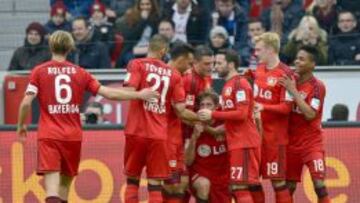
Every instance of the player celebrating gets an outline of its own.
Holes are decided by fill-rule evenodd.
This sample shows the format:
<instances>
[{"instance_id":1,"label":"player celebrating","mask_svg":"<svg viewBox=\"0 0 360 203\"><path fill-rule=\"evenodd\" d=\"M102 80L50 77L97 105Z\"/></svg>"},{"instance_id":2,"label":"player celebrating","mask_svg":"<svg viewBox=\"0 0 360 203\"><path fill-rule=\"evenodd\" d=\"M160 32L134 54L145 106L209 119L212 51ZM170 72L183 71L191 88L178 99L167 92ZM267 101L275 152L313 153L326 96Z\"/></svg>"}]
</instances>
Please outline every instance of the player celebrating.
<instances>
[{"instance_id":1,"label":"player celebrating","mask_svg":"<svg viewBox=\"0 0 360 203\"><path fill-rule=\"evenodd\" d=\"M180 178L185 168L184 161L184 148L181 127L181 121L176 114L174 108L171 108L168 121L168 138L169 160L169 165L171 172L170 177L165 181L164 188L164 202L182 202L184 191L187 185L181 184L179 183L181 182ZM176 69L182 74L191 67L193 62L194 56L193 54L194 50L191 46L185 43L176 43L173 47L170 52L171 59L168 64L170 66Z\"/></svg>"},{"instance_id":2,"label":"player celebrating","mask_svg":"<svg viewBox=\"0 0 360 203\"><path fill-rule=\"evenodd\" d=\"M237 69L240 65L240 61L237 53L232 50L228 50L224 53L220 53L216 55L216 63L215 67L220 77L226 80L221 96L221 101L222 111L212 111L205 109L200 110L198 114L201 121L207 121L212 119L225 121L225 131L228 147L230 163L230 183L236 202L253 202L253 198L249 186L253 184L259 184L260 147L260 136L255 125L253 117L254 100L252 88L247 80L238 74Z\"/></svg>"},{"instance_id":3,"label":"player celebrating","mask_svg":"<svg viewBox=\"0 0 360 203\"><path fill-rule=\"evenodd\" d=\"M287 77L282 78L280 82L290 93L294 98L296 105L290 115L289 128L289 144L287 152L287 167L286 176L291 193L294 193L296 186L296 182L300 182L301 178L302 169L305 164L308 167L312 178L316 194L317 194L319 203L326 203L330 202L324 182L325 174L325 170L324 151L321 124L324 100L326 90L324 84L312 74L316 64L317 52L313 47L305 47L299 49L295 62L296 72L299 76L297 82Z\"/></svg>"},{"instance_id":4,"label":"player celebrating","mask_svg":"<svg viewBox=\"0 0 360 203\"><path fill-rule=\"evenodd\" d=\"M69 187L74 177L77 173L80 160L80 156L82 135L82 130L80 120L80 106L82 102L84 92L88 91L94 94L99 94L109 99L148 99L157 95L157 93L152 91L147 90L140 92L130 92L123 90L117 90L103 86L87 72L83 68L66 61L66 56L75 46L72 36L68 33L63 31L56 31L50 36L49 43L50 49L52 53L52 60L39 65L34 68L30 77L30 82L27 88L26 93L20 105L17 132L23 142L27 133L25 124L25 120L30 110L31 103L35 97L38 97L40 105L40 119L38 133L38 164L37 173L44 175L46 195L46 203L58 203L67 202Z\"/></svg>"},{"instance_id":5,"label":"player celebrating","mask_svg":"<svg viewBox=\"0 0 360 203\"><path fill-rule=\"evenodd\" d=\"M125 202L138 202L138 197L139 181L142 170L145 166L148 180L149 200L150 203L163 202L162 193L162 180L168 178L169 173L167 152L168 116L171 106L173 107L178 115L189 120L197 120L196 115L186 114L185 107L185 95L180 73L175 69L170 67L161 60L166 54L168 50L168 44L167 39L160 35L154 35L149 43L149 51L146 58L136 59L132 60L128 66L128 76L125 85L134 90L150 87L160 93L160 98L155 100L142 102L143 101L131 101L129 109L128 122L125 128L126 141L125 150L125 172L127 176L127 185L125 195Z\"/></svg>"},{"instance_id":6,"label":"player celebrating","mask_svg":"<svg viewBox=\"0 0 360 203\"><path fill-rule=\"evenodd\" d=\"M260 63L255 71L254 90L254 95L256 103L255 108L256 113L260 112L263 126L263 134L261 164L261 174L263 178L271 180L275 193L276 202L279 203L291 202L291 197L285 181L286 161L286 146L288 143L288 120L292 104L292 97L287 93L285 88L278 83L279 79L285 75L292 77L292 72L289 67L279 61L280 41L279 36L275 33L267 32L255 38L255 51ZM258 191L262 190L259 186Z\"/></svg>"},{"instance_id":7,"label":"player celebrating","mask_svg":"<svg viewBox=\"0 0 360 203\"><path fill-rule=\"evenodd\" d=\"M191 183L191 187L196 195L197 203L206 202L212 202L216 203L218 202L225 203L230 202L231 196L228 189L229 183L229 167L228 156L226 148L226 143L224 139L217 139L211 134L204 132L204 128L203 124L196 124L185 153L185 160L187 165L190 166L189 170ZM200 109L207 109L213 112L217 108L219 101L219 97L215 92L209 91L205 91L198 96L197 99ZM216 128L218 124L213 122L212 126Z\"/></svg>"}]
</instances>

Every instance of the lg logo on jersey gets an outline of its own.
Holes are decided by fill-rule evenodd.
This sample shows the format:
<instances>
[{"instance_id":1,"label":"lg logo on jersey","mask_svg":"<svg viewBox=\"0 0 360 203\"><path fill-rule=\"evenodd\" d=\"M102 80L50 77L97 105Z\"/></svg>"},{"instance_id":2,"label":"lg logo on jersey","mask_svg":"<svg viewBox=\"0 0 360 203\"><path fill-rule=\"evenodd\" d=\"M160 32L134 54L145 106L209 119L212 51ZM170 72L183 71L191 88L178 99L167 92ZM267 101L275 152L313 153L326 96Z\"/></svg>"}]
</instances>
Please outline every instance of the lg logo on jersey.
<instances>
[{"instance_id":1,"label":"lg logo on jersey","mask_svg":"<svg viewBox=\"0 0 360 203\"><path fill-rule=\"evenodd\" d=\"M269 100L273 99L272 98L272 92L269 90L267 90L260 88L255 84L254 87L254 96L257 97L263 98Z\"/></svg>"},{"instance_id":2,"label":"lg logo on jersey","mask_svg":"<svg viewBox=\"0 0 360 203\"><path fill-rule=\"evenodd\" d=\"M216 146L212 146L212 149L209 145L203 144L201 145L199 145L197 149L198 155L201 157L205 157L203 158L210 156L211 154L215 155L219 155L225 153L226 151L226 146L222 144L223 145Z\"/></svg>"}]
</instances>

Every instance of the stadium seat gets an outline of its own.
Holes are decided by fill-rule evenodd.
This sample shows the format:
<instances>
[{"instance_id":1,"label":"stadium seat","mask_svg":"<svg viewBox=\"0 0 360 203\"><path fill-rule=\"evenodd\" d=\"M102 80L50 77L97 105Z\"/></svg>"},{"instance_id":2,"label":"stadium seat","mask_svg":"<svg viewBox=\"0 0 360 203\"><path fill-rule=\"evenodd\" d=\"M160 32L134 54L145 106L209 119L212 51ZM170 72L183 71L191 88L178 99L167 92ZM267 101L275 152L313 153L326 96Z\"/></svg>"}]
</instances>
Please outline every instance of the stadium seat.
<instances>
[{"instance_id":1,"label":"stadium seat","mask_svg":"<svg viewBox=\"0 0 360 203\"><path fill-rule=\"evenodd\" d=\"M122 50L124 41L124 37L121 34L117 33L115 35L114 49L111 54L111 63L112 67L114 67L118 58L119 58L120 54Z\"/></svg>"}]
</instances>

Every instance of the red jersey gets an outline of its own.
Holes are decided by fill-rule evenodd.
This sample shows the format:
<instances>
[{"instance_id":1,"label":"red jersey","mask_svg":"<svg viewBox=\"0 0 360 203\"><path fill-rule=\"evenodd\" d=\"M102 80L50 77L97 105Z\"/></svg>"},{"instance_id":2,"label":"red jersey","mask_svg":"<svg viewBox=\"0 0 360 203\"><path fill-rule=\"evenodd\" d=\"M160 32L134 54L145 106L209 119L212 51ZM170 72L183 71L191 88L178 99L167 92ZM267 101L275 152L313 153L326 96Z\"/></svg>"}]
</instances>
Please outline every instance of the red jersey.
<instances>
[{"instance_id":1,"label":"red jersey","mask_svg":"<svg viewBox=\"0 0 360 203\"><path fill-rule=\"evenodd\" d=\"M263 125L264 135L264 143L278 145L284 145L288 143L288 120L291 109L292 101L293 100L290 94L286 90L283 86L281 86L278 82L281 77L286 76L293 77L293 73L290 68L286 65L280 62L277 67L269 71L264 64L260 64L257 68L255 72L254 89L254 93L255 101L263 105L264 109L261 113L261 117Z\"/></svg>"},{"instance_id":2,"label":"red jersey","mask_svg":"<svg viewBox=\"0 0 360 203\"><path fill-rule=\"evenodd\" d=\"M201 134L196 143L195 154L195 158L193 163L190 167L190 171L193 171L202 175L203 176L214 178L217 177L220 179L224 179L224 177L228 177L230 173L228 172L230 168L229 164L229 160L225 141L218 141L211 135L205 132ZM222 173L225 176L221 176Z\"/></svg>"},{"instance_id":3,"label":"red jersey","mask_svg":"<svg viewBox=\"0 0 360 203\"><path fill-rule=\"evenodd\" d=\"M301 151L315 149L323 149L323 145L322 132L321 122L323 110L324 99L326 92L324 84L319 80L313 77L311 79L301 84L297 84L297 88L301 95L308 105L310 105L316 113L316 117L310 121L306 120L298 107L294 105L294 107L290 115L289 128L289 150Z\"/></svg>"},{"instance_id":4,"label":"red jersey","mask_svg":"<svg viewBox=\"0 0 360 203\"><path fill-rule=\"evenodd\" d=\"M67 61L61 62L51 60L35 67L32 71L29 84L26 91L27 93L31 92L36 94L38 98L40 106L40 117L38 131L38 139L53 139L65 141L78 141L82 139L82 131L80 119L80 106L83 101L83 95L85 91L89 91L94 95L96 95L99 88L100 84L94 77L82 68L75 65Z\"/></svg>"},{"instance_id":5,"label":"red jersey","mask_svg":"<svg viewBox=\"0 0 360 203\"><path fill-rule=\"evenodd\" d=\"M185 95L180 73L177 70L170 67L162 61L154 58L143 58L139 59L135 59L130 62L128 66L128 73L124 85L126 86L133 87L137 90L150 87L153 90L160 92L160 98L150 101L134 100L130 101L129 111L125 132L126 135L133 135L141 137L163 140L167 140L168 120L168 116L170 112L171 103L185 102Z\"/></svg>"},{"instance_id":6,"label":"red jersey","mask_svg":"<svg viewBox=\"0 0 360 203\"><path fill-rule=\"evenodd\" d=\"M192 67L192 69L186 72L183 77L183 81L185 90L186 98L186 108L193 111L197 111L199 107L196 107L196 99L198 95L202 92L207 89L210 89L212 84L212 78L209 76L201 77ZM183 138L189 138L192 134L193 128L187 125L183 124L182 126Z\"/></svg>"},{"instance_id":7,"label":"red jersey","mask_svg":"<svg viewBox=\"0 0 360 203\"><path fill-rule=\"evenodd\" d=\"M221 95L220 103L222 107L222 111L215 111L211 114L213 119L225 121L226 136L227 140L228 146L229 151L236 149L243 148L257 147L260 146L260 135L258 134L256 126L254 122L253 115L254 102L253 93L252 89L249 83L244 77L237 75L232 78L226 82L223 88Z\"/></svg>"}]
</instances>

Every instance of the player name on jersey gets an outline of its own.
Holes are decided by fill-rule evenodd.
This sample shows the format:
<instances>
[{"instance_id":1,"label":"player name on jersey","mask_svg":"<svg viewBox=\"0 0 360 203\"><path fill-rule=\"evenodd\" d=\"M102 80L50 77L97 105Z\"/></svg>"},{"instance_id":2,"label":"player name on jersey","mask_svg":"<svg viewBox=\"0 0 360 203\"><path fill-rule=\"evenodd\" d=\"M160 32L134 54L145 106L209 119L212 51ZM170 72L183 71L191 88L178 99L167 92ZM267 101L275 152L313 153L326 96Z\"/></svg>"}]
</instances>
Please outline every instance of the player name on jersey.
<instances>
[{"instance_id":1,"label":"player name on jersey","mask_svg":"<svg viewBox=\"0 0 360 203\"><path fill-rule=\"evenodd\" d=\"M76 114L80 113L79 108L80 107L76 104L57 104L55 105L48 105L48 112L51 114Z\"/></svg>"},{"instance_id":2,"label":"player name on jersey","mask_svg":"<svg viewBox=\"0 0 360 203\"><path fill-rule=\"evenodd\" d=\"M63 67L48 67L47 70L48 68L48 73L49 75L53 75L68 74L68 75L71 74L76 74L77 71L75 67L70 67L67 66Z\"/></svg>"},{"instance_id":3,"label":"player name on jersey","mask_svg":"<svg viewBox=\"0 0 360 203\"><path fill-rule=\"evenodd\" d=\"M166 76L171 77L172 73L172 70L168 68L159 67L154 65L155 64L145 63L147 73L148 72L150 72L158 74L160 76Z\"/></svg>"}]
</instances>

